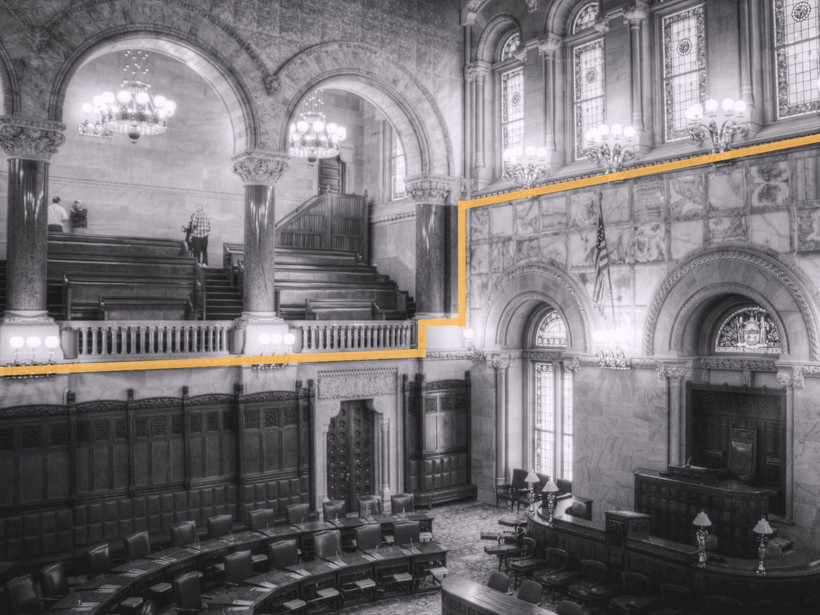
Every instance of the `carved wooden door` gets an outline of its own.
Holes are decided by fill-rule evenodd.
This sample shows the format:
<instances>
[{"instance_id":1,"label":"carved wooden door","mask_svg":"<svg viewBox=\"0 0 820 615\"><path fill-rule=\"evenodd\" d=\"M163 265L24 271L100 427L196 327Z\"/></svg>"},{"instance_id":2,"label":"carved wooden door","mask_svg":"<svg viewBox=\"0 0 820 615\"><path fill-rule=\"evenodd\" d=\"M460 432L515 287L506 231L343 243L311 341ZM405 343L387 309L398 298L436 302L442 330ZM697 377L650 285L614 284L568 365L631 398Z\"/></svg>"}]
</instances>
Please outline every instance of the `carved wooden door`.
<instances>
[{"instance_id":1,"label":"carved wooden door","mask_svg":"<svg viewBox=\"0 0 820 615\"><path fill-rule=\"evenodd\" d=\"M327 437L327 458L328 498L334 500L345 500L348 511L358 510L357 496L376 493L375 474L375 457L373 416L363 400L342 402L339 414L331 419Z\"/></svg>"}]
</instances>

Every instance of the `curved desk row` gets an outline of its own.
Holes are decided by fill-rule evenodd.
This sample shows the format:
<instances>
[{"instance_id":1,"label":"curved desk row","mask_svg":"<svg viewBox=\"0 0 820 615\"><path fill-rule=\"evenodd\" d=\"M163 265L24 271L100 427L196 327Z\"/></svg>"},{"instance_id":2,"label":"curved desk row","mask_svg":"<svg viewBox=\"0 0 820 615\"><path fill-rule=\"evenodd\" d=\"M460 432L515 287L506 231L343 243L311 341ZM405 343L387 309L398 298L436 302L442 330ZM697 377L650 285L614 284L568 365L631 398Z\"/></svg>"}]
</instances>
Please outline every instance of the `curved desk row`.
<instances>
[{"instance_id":1,"label":"curved desk row","mask_svg":"<svg viewBox=\"0 0 820 615\"><path fill-rule=\"evenodd\" d=\"M442 582L441 611L442 615L547 615L554 614L554 611L544 609L466 578L458 576L450 575Z\"/></svg>"},{"instance_id":2,"label":"curved desk row","mask_svg":"<svg viewBox=\"0 0 820 615\"><path fill-rule=\"evenodd\" d=\"M630 524L643 525L648 530L647 516L629 511L611 511L607 513L608 523L607 528L601 528L598 524L562 514L566 507L560 502L552 525L547 522L546 515L540 511L529 520L528 531L542 550L548 547L558 547L567 551L577 568L581 559L595 559L608 565L611 572L632 571L643 573L652 579L655 586L665 582L684 585L700 596L713 595L729 596L748 604L764 600L777 600L800 605L807 599L820 594L820 554L816 551L800 551L789 553L778 559L765 559L766 576L756 575L757 559L743 559L726 556L717 556L702 567L697 565L697 549L694 542L690 545L649 535L648 531L630 532Z\"/></svg>"}]
</instances>

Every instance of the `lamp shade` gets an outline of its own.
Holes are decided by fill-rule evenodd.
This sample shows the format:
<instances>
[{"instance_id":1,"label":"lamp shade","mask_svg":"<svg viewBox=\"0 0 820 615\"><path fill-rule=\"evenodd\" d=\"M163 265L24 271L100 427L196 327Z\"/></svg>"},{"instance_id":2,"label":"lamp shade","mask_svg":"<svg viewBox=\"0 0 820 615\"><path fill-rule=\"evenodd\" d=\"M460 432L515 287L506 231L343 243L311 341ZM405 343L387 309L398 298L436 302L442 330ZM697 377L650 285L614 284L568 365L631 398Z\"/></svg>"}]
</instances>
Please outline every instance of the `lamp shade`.
<instances>
[{"instance_id":1,"label":"lamp shade","mask_svg":"<svg viewBox=\"0 0 820 615\"><path fill-rule=\"evenodd\" d=\"M704 511L700 511L696 516L693 521L693 525L700 527L710 527L712 524L712 522Z\"/></svg>"},{"instance_id":2,"label":"lamp shade","mask_svg":"<svg viewBox=\"0 0 820 615\"><path fill-rule=\"evenodd\" d=\"M753 532L759 535L770 535L774 533L773 529L764 516L757 523L753 529Z\"/></svg>"},{"instance_id":3,"label":"lamp shade","mask_svg":"<svg viewBox=\"0 0 820 615\"><path fill-rule=\"evenodd\" d=\"M548 493L557 493L559 490L559 488L551 477L544 486L541 492Z\"/></svg>"},{"instance_id":4,"label":"lamp shade","mask_svg":"<svg viewBox=\"0 0 820 615\"><path fill-rule=\"evenodd\" d=\"M535 470L531 470L527 475L524 480L527 483L536 483L540 480L534 471Z\"/></svg>"}]
</instances>

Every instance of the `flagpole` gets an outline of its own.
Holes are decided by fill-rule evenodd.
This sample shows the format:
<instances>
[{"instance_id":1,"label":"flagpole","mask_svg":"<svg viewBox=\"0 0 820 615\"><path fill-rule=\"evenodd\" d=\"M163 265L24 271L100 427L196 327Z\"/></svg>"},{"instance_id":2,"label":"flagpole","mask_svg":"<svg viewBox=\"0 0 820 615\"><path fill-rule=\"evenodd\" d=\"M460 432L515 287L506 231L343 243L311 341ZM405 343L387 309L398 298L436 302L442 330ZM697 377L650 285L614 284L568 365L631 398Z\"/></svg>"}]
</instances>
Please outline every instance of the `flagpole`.
<instances>
[{"instance_id":1,"label":"flagpole","mask_svg":"<svg viewBox=\"0 0 820 615\"><path fill-rule=\"evenodd\" d=\"M614 305L613 288L611 278L611 265L612 261L610 254L609 260L609 264L607 267L607 274L609 285L609 291L613 326L615 326L615 318ZM605 226L603 223L602 196L602 192L599 192L599 213L602 224L602 232L604 237L604 241L607 246L607 251L609 251L608 243L606 243Z\"/></svg>"}]
</instances>

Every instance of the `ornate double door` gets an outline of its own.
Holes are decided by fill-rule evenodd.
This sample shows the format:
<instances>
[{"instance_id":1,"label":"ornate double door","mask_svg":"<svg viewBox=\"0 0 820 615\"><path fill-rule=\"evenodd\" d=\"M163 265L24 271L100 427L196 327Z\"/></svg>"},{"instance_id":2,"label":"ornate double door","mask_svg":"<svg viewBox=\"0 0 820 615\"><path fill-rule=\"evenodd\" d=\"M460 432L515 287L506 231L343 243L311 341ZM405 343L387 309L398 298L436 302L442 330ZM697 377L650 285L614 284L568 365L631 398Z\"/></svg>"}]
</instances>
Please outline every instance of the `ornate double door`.
<instances>
[{"instance_id":1,"label":"ornate double door","mask_svg":"<svg viewBox=\"0 0 820 615\"><path fill-rule=\"evenodd\" d=\"M374 415L363 400L342 401L340 412L331 419L327 436L327 458L328 498L334 500L345 500L348 512L358 510L357 496L376 494L375 448L374 443Z\"/></svg>"}]
</instances>

